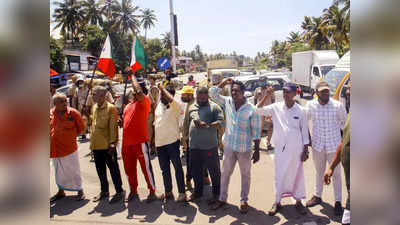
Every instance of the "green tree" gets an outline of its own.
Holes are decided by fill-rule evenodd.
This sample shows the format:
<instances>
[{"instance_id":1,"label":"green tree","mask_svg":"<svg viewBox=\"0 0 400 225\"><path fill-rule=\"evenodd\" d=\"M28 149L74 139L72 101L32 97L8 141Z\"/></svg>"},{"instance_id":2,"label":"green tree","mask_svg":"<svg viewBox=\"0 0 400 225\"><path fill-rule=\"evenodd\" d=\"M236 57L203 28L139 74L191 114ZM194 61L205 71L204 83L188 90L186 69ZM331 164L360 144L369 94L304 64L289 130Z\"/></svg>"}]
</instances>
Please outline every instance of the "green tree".
<instances>
[{"instance_id":1,"label":"green tree","mask_svg":"<svg viewBox=\"0 0 400 225\"><path fill-rule=\"evenodd\" d=\"M98 26L94 25L90 25L86 27L85 32L86 34L84 39L82 43L83 50L89 51L93 56L99 57L102 49L102 47L106 38L106 35Z\"/></svg>"},{"instance_id":2,"label":"green tree","mask_svg":"<svg viewBox=\"0 0 400 225\"><path fill-rule=\"evenodd\" d=\"M50 36L50 48L49 52L50 58L50 67L56 71L59 72L64 72L65 62L65 56L63 53L62 46L60 46L54 38Z\"/></svg>"},{"instance_id":3,"label":"green tree","mask_svg":"<svg viewBox=\"0 0 400 225\"><path fill-rule=\"evenodd\" d=\"M61 28L60 34L65 37L64 40L71 40L74 42L78 42L77 37L80 24L84 19L84 12L82 11L81 2L77 2L76 0L65 0L61 2L53 2L56 7L54 11L53 18L56 25L53 29Z\"/></svg>"},{"instance_id":4,"label":"green tree","mask_svg":"<svg viewBox=\"0 0 400 225\"><path fill-rule=\"evenodd\" d=\"M107 19L109 21L111 21L112 20L113 12L118 6L119 2L116 0L100 0L99 4L100 3L102 5L101 12Z\"/></svg>"},{"instance_id":5,"label":"green tree","mask_svg":"<svg viewBox=\"0 0 400 225\"><path fill-rule=\"evenodd\" d=\"M166 33L162 34L162 41L163 47L167 49L171 49L172 44L171 43L171 36L170 32L164 32Z\"/></svg>"},{"instance_id":6,"label":"green tree","mask_svg":"<svg viewBox=\"0 0 400 225\"><path fill-rule=\"evenodd\" d=\"M320 17L315 17L309 18L311 17L306 16L301 26L304 31L303 35L304 39L304 40L312 49L319 50L323 50L330 49L330 42L328 38L325 34L323 30L325 29L322 25L322 18Z\"/></svg>"},{"instance_id":7,"label":"green tree","mask_svg":"<svg viewBox=\"0 0 400 225\"><path fill-rule=\"evenodd\" d=\"M350 22L347 18L347 11L345 7L341 9L335 4L329 8L324 10L324 13L322 17L321 28L322 33L329 38L334 45L339 55L342 56L346 51L345 46L349 44L350 40L349 36L350 34Z\"/></svg>"},{"instance_id":8,"label":"green tree","mask_svg":"<svg viewBox=\"0 0 400 225\"><path fill-rule=\"evenodd\" d=\"M136 35L138 32L140 28L140 22L139 18L142 16L138 15L135 15L135 12L139 10L139 6L133 6L132 0L122 0L121 3L116 5L115 9L112 15L114 21L115 19L115 24L112 26L116 29L123 35L130 31L134 34Z\"/></svg>"},{"instance_id":9,"label":"green tree","mask_svg":"<svg viewBox=\"0 0 400 225\"><path fill-rule=\"evenodd\" d=\"M300 42L301 40L301 36L299 32L290 32L288 37L287 38L288 42L291 43Z\"/></svg>"},{"instance_id":10,"label":"green tree","mask_svg":"<svg viewBox=\"0 0 400 225\"><path fill-rule=\"evenodd\" d=\"M143 9L145 10L141 10L143 14L143 17L141 21L143 27L145 31L145 41L147 38L147 30L148 30L155 26L155 24L154 24L157 20L157 19L154 13L154 10L148 9Z\"/></svg>"},{"instance_id":11,"label":"green tree","mask_svg":"<svg viewBox=\"0 0 400 225\"><path fill-rule=\"evenodd\" d=\"M103 20L101 11L100 7L100 3L95 0L84 0L86 1L82 1L83 12L84 12L87 23L93 25L101 25L103 24Z\"/></svg>"}]
</instances>

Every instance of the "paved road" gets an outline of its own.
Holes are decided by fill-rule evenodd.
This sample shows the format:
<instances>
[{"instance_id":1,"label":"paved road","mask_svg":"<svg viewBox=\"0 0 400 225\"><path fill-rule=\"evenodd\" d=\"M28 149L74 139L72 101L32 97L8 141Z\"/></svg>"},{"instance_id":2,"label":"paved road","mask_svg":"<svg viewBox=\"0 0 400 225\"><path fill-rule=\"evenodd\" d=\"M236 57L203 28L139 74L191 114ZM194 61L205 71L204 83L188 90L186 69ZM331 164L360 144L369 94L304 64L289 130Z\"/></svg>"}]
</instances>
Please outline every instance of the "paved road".
<instances>
[{"instance_id":1,"label":"paved road","mask_svg":"<svg viewBox=\"0 0 400 225\"><path fill-rule=\"evenodd\" d=\"M294 202L290 197L281 201L284 206L281 212L271 218L267 213L274 200L273 181L273 160L274 152L262 150L260 161L252 166L252 180L249 198L250 211L245 215L239 214L238 205L240 201L240 173L237 165L231 179L228 200L228 204L222 209L215 211L209 210L206 201L211 195L211 187L207 186L204 191L204 199L196 203L181 203L169 202L165 204L155 202L148 204L143 201L148 193L143 175L138 166L139 193L140 201L134 201L128 204L121 203L110 205L106 202L95 203L88 200L77 202L70 196L50 205L50 220L52 224L78 225L83 224L200 224L300 224L308 225L323 224L340 224L340 217L333 216L333 190L332 186L325 188L323 196L324 204L309 209L306 216L301 216L295 211ZM99 181L94 164L88 156L89 150L89 143L79 143L79 150L82 179L87 198L92 199L100 190ZM312 198L315 173L311 157L304 165L306 181L307 199ZM163 184L161 172L157 157L152 160L158 194L163 193ZM56 193L57 189L54 178L54 168L50 166L50 195ZM119 160L124 189L128 191L128 184L123 167L122 160ZM345 183L343 178L343 203L346 197L345 190ZM110 191L114 195L114 188L109 177ZM174 194L177 195L176 183L173 175ZM265 150L265 138L262 138L261 147ZM302 105L307 100L301 99ZM67 193L67 195L73 195L76 193Z\"/></svg>"}]
</instances>

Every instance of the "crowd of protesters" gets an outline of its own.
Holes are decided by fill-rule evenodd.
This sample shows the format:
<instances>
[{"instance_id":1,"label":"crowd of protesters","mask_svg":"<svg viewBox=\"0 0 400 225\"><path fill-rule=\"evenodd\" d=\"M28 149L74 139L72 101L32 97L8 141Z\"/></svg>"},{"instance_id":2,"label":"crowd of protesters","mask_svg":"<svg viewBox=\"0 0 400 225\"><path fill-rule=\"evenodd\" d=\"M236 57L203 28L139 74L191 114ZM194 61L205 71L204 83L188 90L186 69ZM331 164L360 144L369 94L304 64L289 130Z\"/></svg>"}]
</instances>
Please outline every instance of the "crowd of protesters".
<instances>
[{"instance_id":1,"label":"crowd of protesters","mask_svg":"<svg viewBox=\"0 0 400 225\"><path fill-rule=\"evenodd\" d=\"M271 217L282 209L281 198L292 197L296 200L295 207L300 214L307 214L302 202L306 195L305 179L313 179L304 177L303 163L308 160L310 148L316 173L314 194L312 198L306 202L306 207L312 207L322 203L323 183L329 184L332 176L335 201L333 205L335 215L343 215L343 224L350 224L350 185L349 172L350 138L349 117L343 104L331 98L329 93L330 87L326 82L320 81L316 87L316 98L301 106L294 100L298 87L293 83L286 83L283 87L283 102L275 102L274 89L267 86L256 90L256 106L251 103L244 97L245 87L242 82L216 75L211 78L209 86L197 87L191 75L187 84L180 91L181 100L186 106L183 115L183 125L180 127L181 106L175 97L176 89L170 82L159 81L153 76L148 76L149 84L147 88L142 77L137 77L127 69L126 74L131 75L132 89L126 92L129 100L124 106L121 118L114 103L112 90L106 82L95 87L91 86L81 78L75 77L68 97L58 93L51 87L50 134L50 156L53 160L57 185L60 191L49 200L53 202L66 196L65 191L78 191L77 200L85 199L79 165L77 138L86 139L86 133L90 133L90 146L100 185L100 192L92 201L107 200L110 194L107 173L108 167L116 193L109 202L130 201L138 197L137 161L139 163L149 190L147 202L158 200L165 201L175 199L172 186L171 163L174 169L178 195L176 202L195 201L203 197L203 185L212 184L212 197L207 200L212 210L217 210L226 204L229 195L228 186L237 162L240 170L241 188L239 211L244 214L248 212L251 180L251 166L260 160L260 142L263 126L267 129L267 150L274 150L274 193L275 199L268 213ZM128 178L129 194L125 197L118 160L117 147L120 143L124 170ZM342 160L345 175L348 198L344 212L341 205L342 198L341 169L336 168ZM154 176L163 176L164 194L157 196ZM151 156L157 156L162 174L154 174ZM181 145L186 159L186 177L181 160ZM186 189L193 189L190 196L186 195ZM123 128L119 137L119 126ZM312 124L312 133L308 128ZM221 165L219 156L223 156ZM190 181L194 180L194 189Z\"/></svg>"}]
</instances>

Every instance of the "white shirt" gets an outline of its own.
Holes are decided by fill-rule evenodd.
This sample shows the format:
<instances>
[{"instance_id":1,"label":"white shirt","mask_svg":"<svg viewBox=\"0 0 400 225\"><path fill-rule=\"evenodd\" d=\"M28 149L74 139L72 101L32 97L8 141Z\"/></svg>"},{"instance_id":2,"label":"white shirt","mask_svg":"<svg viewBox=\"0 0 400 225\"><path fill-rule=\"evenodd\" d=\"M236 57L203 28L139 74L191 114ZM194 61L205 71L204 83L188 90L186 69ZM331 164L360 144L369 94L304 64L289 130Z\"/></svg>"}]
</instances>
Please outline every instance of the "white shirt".
<instances>
[{"instance_id":1,"label":"white shirt","mask_svg":"<svg viewBox=\"0 0 400 225\"><path fill-rule=\"evenodd\" d=\"M274 125L274 129L272 137L271 142L275 145L276 149L289 145L290 146L296 146L302 150L304 145L309 144L308 123L306 115L305 109L296 103L290 108L287 107L284 101L282 101L261 108L257 108L257 112L264 116L271 116Z\"/></svg>"},{"instance_id":2,"label":"white shirt","mask_svg":"<svg viewBox=\"0 0 400 225\"><path fill-rule=\"evenodd\" d=\"M344 125L346 121L347 115L345 108L340 102L331 98L327 104L323 105L319 104L318 99L315 99L307 103L307 115L308 119L312 121L312 146L313 150L320 152L324 150L328 153L332 153L336 152L337 147L341 140L340 130L343 129Z\"/></svg>"},{"instance_id":3,"label":"white shirt","mask_svg":"<svg viewBox=\"0 0 400 225\"><path fill-rule=\"evenodd\" d=\"M155 112L155 118L154 122L155 130L155 143L156 147L158 147L174 143L175 142L180 139L179 127L180 105L175 99L174 101L170 103L168 108L160 101L157 106Z\"/></svg>"}]
</instances>

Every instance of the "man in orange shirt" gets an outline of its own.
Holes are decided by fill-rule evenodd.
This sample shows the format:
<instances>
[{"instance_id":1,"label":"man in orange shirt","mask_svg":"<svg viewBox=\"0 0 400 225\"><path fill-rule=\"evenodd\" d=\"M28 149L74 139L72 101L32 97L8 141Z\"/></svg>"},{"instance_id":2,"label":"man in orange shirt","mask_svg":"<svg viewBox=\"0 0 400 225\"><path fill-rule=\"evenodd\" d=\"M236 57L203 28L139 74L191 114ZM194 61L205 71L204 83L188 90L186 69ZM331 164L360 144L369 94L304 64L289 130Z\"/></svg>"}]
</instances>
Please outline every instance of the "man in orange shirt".
<instances>
[{"instance_id":1,"label":"man in orange shirt","mask_svg":"<svg viewBox=\"0 0 400 225\"><path fill-rule=\"evenodd\" d=\"M82 187L79 159L77 149L76 137L85 130L85 126L83 120L79 112L72 108L67 106L67 97L63 94L55 94L53 97L54 106L50 111L50 156L53 160L53 164L55 169L55 179L59 189L58 193L51 198L49 202L53 202L66 196L65 191L77 191L78 193L77 200L83 200L85 197Z\"/></svg>"},{"instance_id":2,"label":"man in orange shirt","mask_svg":"<svg viewBox=\"0 0 400 225\"><path fill-rule=\"evenodd\" d=\"M125 201L127 202L136 198L138 198L137 190L138 186L137 175L137 160L139 162L147 184L150 193L146 201L150 202L159 198L155 195L155 184L152 166L149 154L149 149L147 143L149 139L147 123L151 105L150 98L144 94L141 87L137 81L135 76L131 76L133 91L133 100L125 108L123 114L123 128L122 151L122 155L125 171L127 175L130 187L130 193ZM131 71L126 71L127 73L131 73Z\"/></svg>"}]
</instances>

